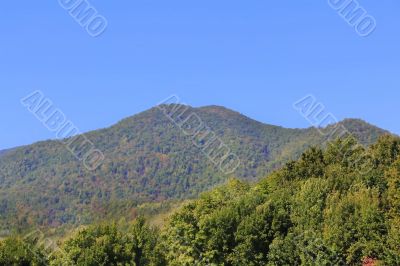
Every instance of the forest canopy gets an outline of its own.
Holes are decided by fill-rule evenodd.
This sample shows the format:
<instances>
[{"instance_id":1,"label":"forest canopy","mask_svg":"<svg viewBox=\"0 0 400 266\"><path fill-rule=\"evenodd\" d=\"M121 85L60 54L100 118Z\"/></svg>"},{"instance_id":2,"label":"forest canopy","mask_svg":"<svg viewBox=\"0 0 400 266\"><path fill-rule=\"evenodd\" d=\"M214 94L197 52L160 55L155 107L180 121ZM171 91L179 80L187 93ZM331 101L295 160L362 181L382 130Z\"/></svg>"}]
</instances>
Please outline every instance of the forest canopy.
<instances>
[{"instance_id":1,"label":"forest canopy","mask_svg":"<svg viewBox=\"0 0 400 266\"><path fill-rule=\"evenodd\" d=\"M5 239L0 244L0 265L42 265L36 260L43 257L53 265L394 265L400 265L400 138L387 135L368 148L357 146L352 138L332 142L324 149L313 147L302 154L299 160L289 162L281 169L274 172L256 184L251 185L233 178L225 185L205 193L174 211L161 228L155 228L141 218L130 224L107 223L90 225L67 235L65 239L58 241L59 251L48 254L37 245L26 242L21 236L17 240ZM26 252L39 254L26 263Z\"/></svg>"}]
</instances>

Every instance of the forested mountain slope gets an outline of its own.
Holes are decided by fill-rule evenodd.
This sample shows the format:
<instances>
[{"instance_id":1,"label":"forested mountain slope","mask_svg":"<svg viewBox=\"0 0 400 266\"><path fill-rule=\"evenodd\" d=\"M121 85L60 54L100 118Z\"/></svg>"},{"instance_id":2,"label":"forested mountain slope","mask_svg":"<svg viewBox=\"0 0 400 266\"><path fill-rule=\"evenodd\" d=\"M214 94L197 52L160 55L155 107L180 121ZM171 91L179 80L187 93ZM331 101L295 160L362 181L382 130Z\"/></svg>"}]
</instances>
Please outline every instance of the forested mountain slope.
<instances>
[{"instance_id":1,"label":"forested mountain slope","mask_svg":"<svg viewBox=\"0 0 400 266\"><path fill-rule=\"evenodd\" d=\"M290 129L261 123L226 108L217 106L197 108L171 105L154 108L123 120L111 127L86 133L85 135L105 156L103 163L94 171L87 170L82 163L74 157L61 141L45 141L14 149L0 156L0 205L1 219L3 226L13 220L13 226L24 227L37 224L48 226L57 226L64 223L83 223L92 221L94 217L99 218L109 215L130 215L135 212L137 203L196 197L199 193L225 181L230 177L234 176L242 180L255 181L269 173L291 159L295 159L310 145L323 145L328 138L314 128L302 129ZM240 164L233 173L226 174L210 161L201 149L194 145L192 136L186 134L167 116L173 108L187 108L185 115L194 114L230 148L230 152L239 158ZM387 132L360 120L345 120L340 123L365 145L375 142L378 137Z\"/></svg>"},{"instance_id":2,"label":"forested mountain slope","mask_svg":"<svg viewBox=\"0 0 400 266\"><path fill-rule=\"evenodd\" d=\"M155 265L160 266L203 265L250 266L263 265L271 266L286 265L343 265L356 266L379 265L400 266L400 138L386 134L368 148L359 147L353 137L330 142L324 149L313 147L306 150L298 160L289 162L254 185L232 178L225 184L202 194L196 200L188 200L170 214L162 228L151 227L141 216L131 222L119 220L83 226L69 232L51 248L42 243L49 243L49 239L38 234L10 237L0 242L0 265L31 265Z\"/></svg>"}]
</instances>

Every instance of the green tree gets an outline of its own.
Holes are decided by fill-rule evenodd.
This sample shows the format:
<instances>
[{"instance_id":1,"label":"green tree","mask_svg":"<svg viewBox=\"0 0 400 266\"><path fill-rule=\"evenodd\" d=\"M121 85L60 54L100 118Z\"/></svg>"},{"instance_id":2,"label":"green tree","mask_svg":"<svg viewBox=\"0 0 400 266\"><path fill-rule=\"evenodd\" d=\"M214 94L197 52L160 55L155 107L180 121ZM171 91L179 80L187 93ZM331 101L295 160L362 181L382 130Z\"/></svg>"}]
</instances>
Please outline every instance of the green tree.
<instances>
[{"instance_id":1,"label":"green tree","mask_svg":"<svg viewBox=\"0 0 400 266\"><path fill-rule=\"evenodd\" d=\"M347 263L351 265L355 265L365 257L377 258L382 257L384 241L383 236L387 234L385 224L384 213L380 208L380 199L378 190L366 188L362 185L354 187L351 191L342 195L337 192L331 194L328 199L328 206L325 211L324 236L328 243L337 248L334 248L342 254L346 254Z\"/></svg>"},{"instance_id":2,"label":"green tree","mask_svg":"<svg viewBox=\"0 0 400 266\"><path fill-rule=\"evenodd\" d=\"M162 265L162 257L157 246L158 237L156 231L147 226L143 219L140 218L133 223L127 232L123 232L117 228L116 224L109 224L95 225L80 230L63 244L62 251L56 257L51 265L75 265L84 266L113 265L120 266L131 265L135 266L144 265Z\"/></svg>"},{"instance_id":3,"label":"green tree","mask_svg":"<svg viewBox=\"0 0 400 266\"><path fill-rule=\"evenodd\" d=\"M48 265L48 261L47 257L42 249L35 244L18 237L11 237L4 240L0 241L0 265L9 266L44 266Z\"/></svg>"}]
</instances>

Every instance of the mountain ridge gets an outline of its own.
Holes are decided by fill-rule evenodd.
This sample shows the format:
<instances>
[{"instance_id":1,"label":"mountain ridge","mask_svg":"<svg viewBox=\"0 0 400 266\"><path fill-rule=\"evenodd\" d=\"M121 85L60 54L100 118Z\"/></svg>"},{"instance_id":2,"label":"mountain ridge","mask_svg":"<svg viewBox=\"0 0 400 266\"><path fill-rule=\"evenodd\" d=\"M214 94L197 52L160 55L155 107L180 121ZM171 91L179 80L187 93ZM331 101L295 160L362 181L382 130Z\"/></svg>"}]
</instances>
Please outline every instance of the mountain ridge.
<instances>
[{"instance_id":1,"label":"mountain ridge","mask_svg":"<svg viewBox=\"0 0 400 266\"><path fill-rule=\"evenodd\" d=\"M121 120L110 127L83 133L105 156L103 163L94 171L88 171L65 147L61 141L54 140L44 141L16 148L0 156L0 211L5 214L0 221L0 225L8 222L13 215L19 217L18 224L22 227L35 224L56 226L66 223L81 223L90 222L97 217L103 217L111 214L116 210L133 215L138 204L149 202L158 202L173 199L183 199L192 198L216 185L223 183L231 176L248 181L255 181L281 166L288 161L295 159L310 145L323 145L328 140L316 128L292 129L262 123L237 112L220 106L198 107L165 105L164 109L158 106ZM193 137L184 134L181 128L162 112L176 113L177 107L187 110L180 119L186 118L193 113L240 159L240 165L232 175L227 175L220 171L208 158L204 152L194 145ZM348 119L341 122L348 126L351 133L365 145L373 144L379 136L389 132L357 119Z\"/></svg>"},{"instance_id":2,"label":"mountain ridge","mask_svg":"<svg viewBox=\"0 0 400 266\"><path fill-rule=\"evenodd\" d=\"M207 113L211 110L217 111L216 110L226 111L243 117L264 126L268 126L285 129L292 130L308 130L318 128L313 126L305 127L290 127L278 125L275 125L254 119L247 115L229 108L219 105L207 105L203 106L195 107L188 105L176 104L182 106L186 106L194 110L206 110ZM344 124L345 128L349 123L355 122L367 125L383 131L387 134L393 135L397 135L397 134L381 128L360 118L344 118L336 123L327 125L321 128L325 128L335 126L339 124ZM118 121L108 126L103 127L96 129L89 130L85 132L81 133L81 135L90 134L97 131L101 130L105 130L113 127L119 124L135 117L138 115L148 112L154 109L158 109L158 106L156 106L151 108L129 116L121 119ZM0 150L0 156L10 151L17 149L26 147L40 143L50 141L59 141L59 139L47 139L35 141L29 144L20 145L18 146Z\"/></svg>"}]
</instances>

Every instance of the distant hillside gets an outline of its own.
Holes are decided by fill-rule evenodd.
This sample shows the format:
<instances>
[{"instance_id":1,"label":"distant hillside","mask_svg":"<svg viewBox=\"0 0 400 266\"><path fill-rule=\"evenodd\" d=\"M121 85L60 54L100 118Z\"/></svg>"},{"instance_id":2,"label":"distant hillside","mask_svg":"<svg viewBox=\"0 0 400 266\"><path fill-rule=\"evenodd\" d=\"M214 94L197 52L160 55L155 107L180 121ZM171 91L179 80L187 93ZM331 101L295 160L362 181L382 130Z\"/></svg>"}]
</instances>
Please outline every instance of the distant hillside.
<instances>
[{"instance_id":1,"label":"distant hillside","mask_svg":"<svg viewBox=\"0 0 400 266\"><path fill-rule=\"evenodd\" d=\"M309 145L322 145L328 139L315 128L301 129L289 129L277 126L263 124L224 107L212 106L197 108L171 105L161 107L165 112L156 107L123 120L111 127L90 132L85 134L105 156L104 162L95 171L88 171L65 147L60 141L46 141L14 149L0 157L0 211L4 226L9 221L19 220L17 226L24 227L35 224L56 226L66 223L85 223L97 218L124 213L126 216L135 215L135 204L146 202L154 202L170 199L181 199L195 197L199 193L225 181L230 177L234 176L244 180L255 181L292 159L296 159ZM226 174L210 161L201 149L195 146L193 136L187 135L164 114L176 109L187 109L182 119L192 114L196 114L212 133L213 131L240 161L239 167L231 174ZM388 132L360 120L349 120L341 122L363 145L368 145L376 141L379 136Z\"/></svg>"},{"instance_id":2,"label":"distant hillside","mask_svg":"<svg viewBox=\"0 0 400 266\"><path fill-rule=\"evenodd\" d=\"M12 150L11 149L7 149L5 150L0 150L0 157L4 155L8 152Z\"/></svg>"}]
</instances>

